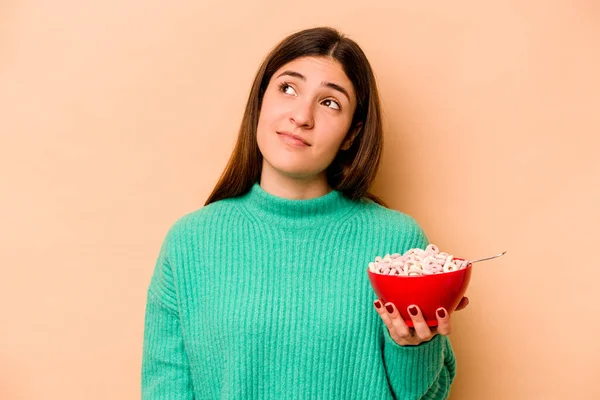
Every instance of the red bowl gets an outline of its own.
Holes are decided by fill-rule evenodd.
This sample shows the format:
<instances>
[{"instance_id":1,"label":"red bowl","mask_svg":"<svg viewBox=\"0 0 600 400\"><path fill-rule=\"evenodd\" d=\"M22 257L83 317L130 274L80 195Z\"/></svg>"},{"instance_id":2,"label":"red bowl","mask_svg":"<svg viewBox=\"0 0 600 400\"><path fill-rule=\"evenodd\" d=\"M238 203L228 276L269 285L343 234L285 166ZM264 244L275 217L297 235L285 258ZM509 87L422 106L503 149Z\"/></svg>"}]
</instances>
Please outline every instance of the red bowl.
<instances>
[{"instance_id":1,"label":"red bowl","mask_svg":"<svg viewBox=\"0 0 600 400\"><path fill-rule=\"evenodd\" d=\"M471 275L472 263L466 267L455 271L430 275L410 276L385 275L371 272L367 267L369 279L376 294L383 303L389 302L393 303L408 326L413 327L413 323L406 308L411 305L418 305L429 327L437 326L436 311L439 307L444 307L450 315L456 308L466 291ZM458 257L454 260L463 260Z\"/></svg>"}]
</instances>

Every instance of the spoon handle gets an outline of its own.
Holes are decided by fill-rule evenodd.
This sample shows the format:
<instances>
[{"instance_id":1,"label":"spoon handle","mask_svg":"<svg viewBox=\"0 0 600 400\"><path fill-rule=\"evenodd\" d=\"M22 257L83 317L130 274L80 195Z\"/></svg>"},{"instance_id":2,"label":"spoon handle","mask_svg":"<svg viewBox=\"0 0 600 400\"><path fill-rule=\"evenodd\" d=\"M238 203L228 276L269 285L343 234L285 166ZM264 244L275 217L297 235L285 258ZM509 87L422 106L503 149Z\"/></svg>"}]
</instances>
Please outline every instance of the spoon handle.
<instances>
[{"instance_id":1,"label":"spoon handle","mask_svg":"<svg viewBox=\"0 0 600 400\"><path fill-rule=\"evenodd\" d=\"M475 260L469 262L472 264L473 263L489 260L492 259L497 258L505 254L507 252L505 251L501 253L493 256L488 257Z\"/></svg>"}]
</instances>

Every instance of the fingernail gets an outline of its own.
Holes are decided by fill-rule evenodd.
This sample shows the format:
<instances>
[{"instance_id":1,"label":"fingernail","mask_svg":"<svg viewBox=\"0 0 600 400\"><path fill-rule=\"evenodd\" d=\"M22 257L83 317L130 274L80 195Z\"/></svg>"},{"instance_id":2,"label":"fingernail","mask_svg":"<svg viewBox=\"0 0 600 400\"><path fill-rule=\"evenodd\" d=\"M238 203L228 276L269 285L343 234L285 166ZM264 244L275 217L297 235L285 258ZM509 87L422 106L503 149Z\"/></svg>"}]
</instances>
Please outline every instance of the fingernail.
<instances>
[{"instance_id":1,"label":"fingernail","mask_svg":"<svg viewBox=\"0 0 600 400\"><path fill-rule=\"evenodd\" d=\"M441 318L445 318L446 314L446 313L443 309L439 309L437 312L437 313L440 319Z\"/></svg>"},{"instance_id":2,"label":"fingernail","mask_svg":"<svg viewBox=\"0 0 600 400\"><path fill-rule=\"evenodd\" d=\"M391 304L387 304L389 305L386 305L386 309L389 314L390 312L390 314L394 312L394 309L392 305Z\"/></svg>"},{"instance_id":3,"label":"fingernail","mask_svg":"<svg viewBox=\"0 0 600 400\"><path fill-rule=\"evenodd\" d=\"M412 316L416 316L418 315L418 311L416 307L415 306L411 306L410 308L409 306L409 312Z\"/></svg>"},{"instance_id":4,"label":"fingernail","mask_svg":"<svg viewBox=\"0 0 600 400\"><path fill-rule=\"evenodd\" d=\"M375 307L378 309L380 309L382 305L380 301L378 300L377 299L374 303Z\"/></svg>"}]
</instances>

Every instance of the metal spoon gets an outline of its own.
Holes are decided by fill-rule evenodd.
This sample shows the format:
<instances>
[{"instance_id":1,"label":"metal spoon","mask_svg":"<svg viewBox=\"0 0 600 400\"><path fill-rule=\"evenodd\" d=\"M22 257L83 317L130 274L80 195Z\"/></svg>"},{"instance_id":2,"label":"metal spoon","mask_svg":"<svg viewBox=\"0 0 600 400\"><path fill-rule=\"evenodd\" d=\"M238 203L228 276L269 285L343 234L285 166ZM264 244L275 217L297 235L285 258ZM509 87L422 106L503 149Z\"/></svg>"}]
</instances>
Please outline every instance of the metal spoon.
<instances>
[{"instance_id":1,"label":"metal spoon","mask_svg":"<svg viewBox=\"0 0 600 400\"><path fill-rule=\"evenodd\" d=\"M488 260L492 259L497 258L505 254L507 252L505 251L501 253L493 256L488 257L475 260L471 261L469 261L471 264L474 263Z\"/></svg>"}]
</instances>

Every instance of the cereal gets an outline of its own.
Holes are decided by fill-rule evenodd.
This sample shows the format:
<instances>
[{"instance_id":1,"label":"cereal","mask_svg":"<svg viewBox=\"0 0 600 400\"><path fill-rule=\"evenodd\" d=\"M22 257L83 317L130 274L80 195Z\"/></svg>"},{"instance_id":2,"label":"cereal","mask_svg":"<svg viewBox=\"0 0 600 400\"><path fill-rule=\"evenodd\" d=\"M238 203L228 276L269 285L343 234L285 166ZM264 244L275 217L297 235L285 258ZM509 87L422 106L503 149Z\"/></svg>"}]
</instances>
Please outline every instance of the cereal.
<instances>
[{"instance_id":1,"label":"cereal","mask_svg":"<svg viewBox=\"0 0 600 400\"><path fill-rule=\"evenodd\" d=\"M388 254L382 257L377 255L374 262L368 264L370 271L375 273L402 276L415 276L430 275L451 272L466 268L469 264L469 260L455 260L452 255L444 252L440 252L438 247L433 244L429 244L425 250L417 248L410 249L402 255L398 253Z\"/></svg>"}]
</instances>

